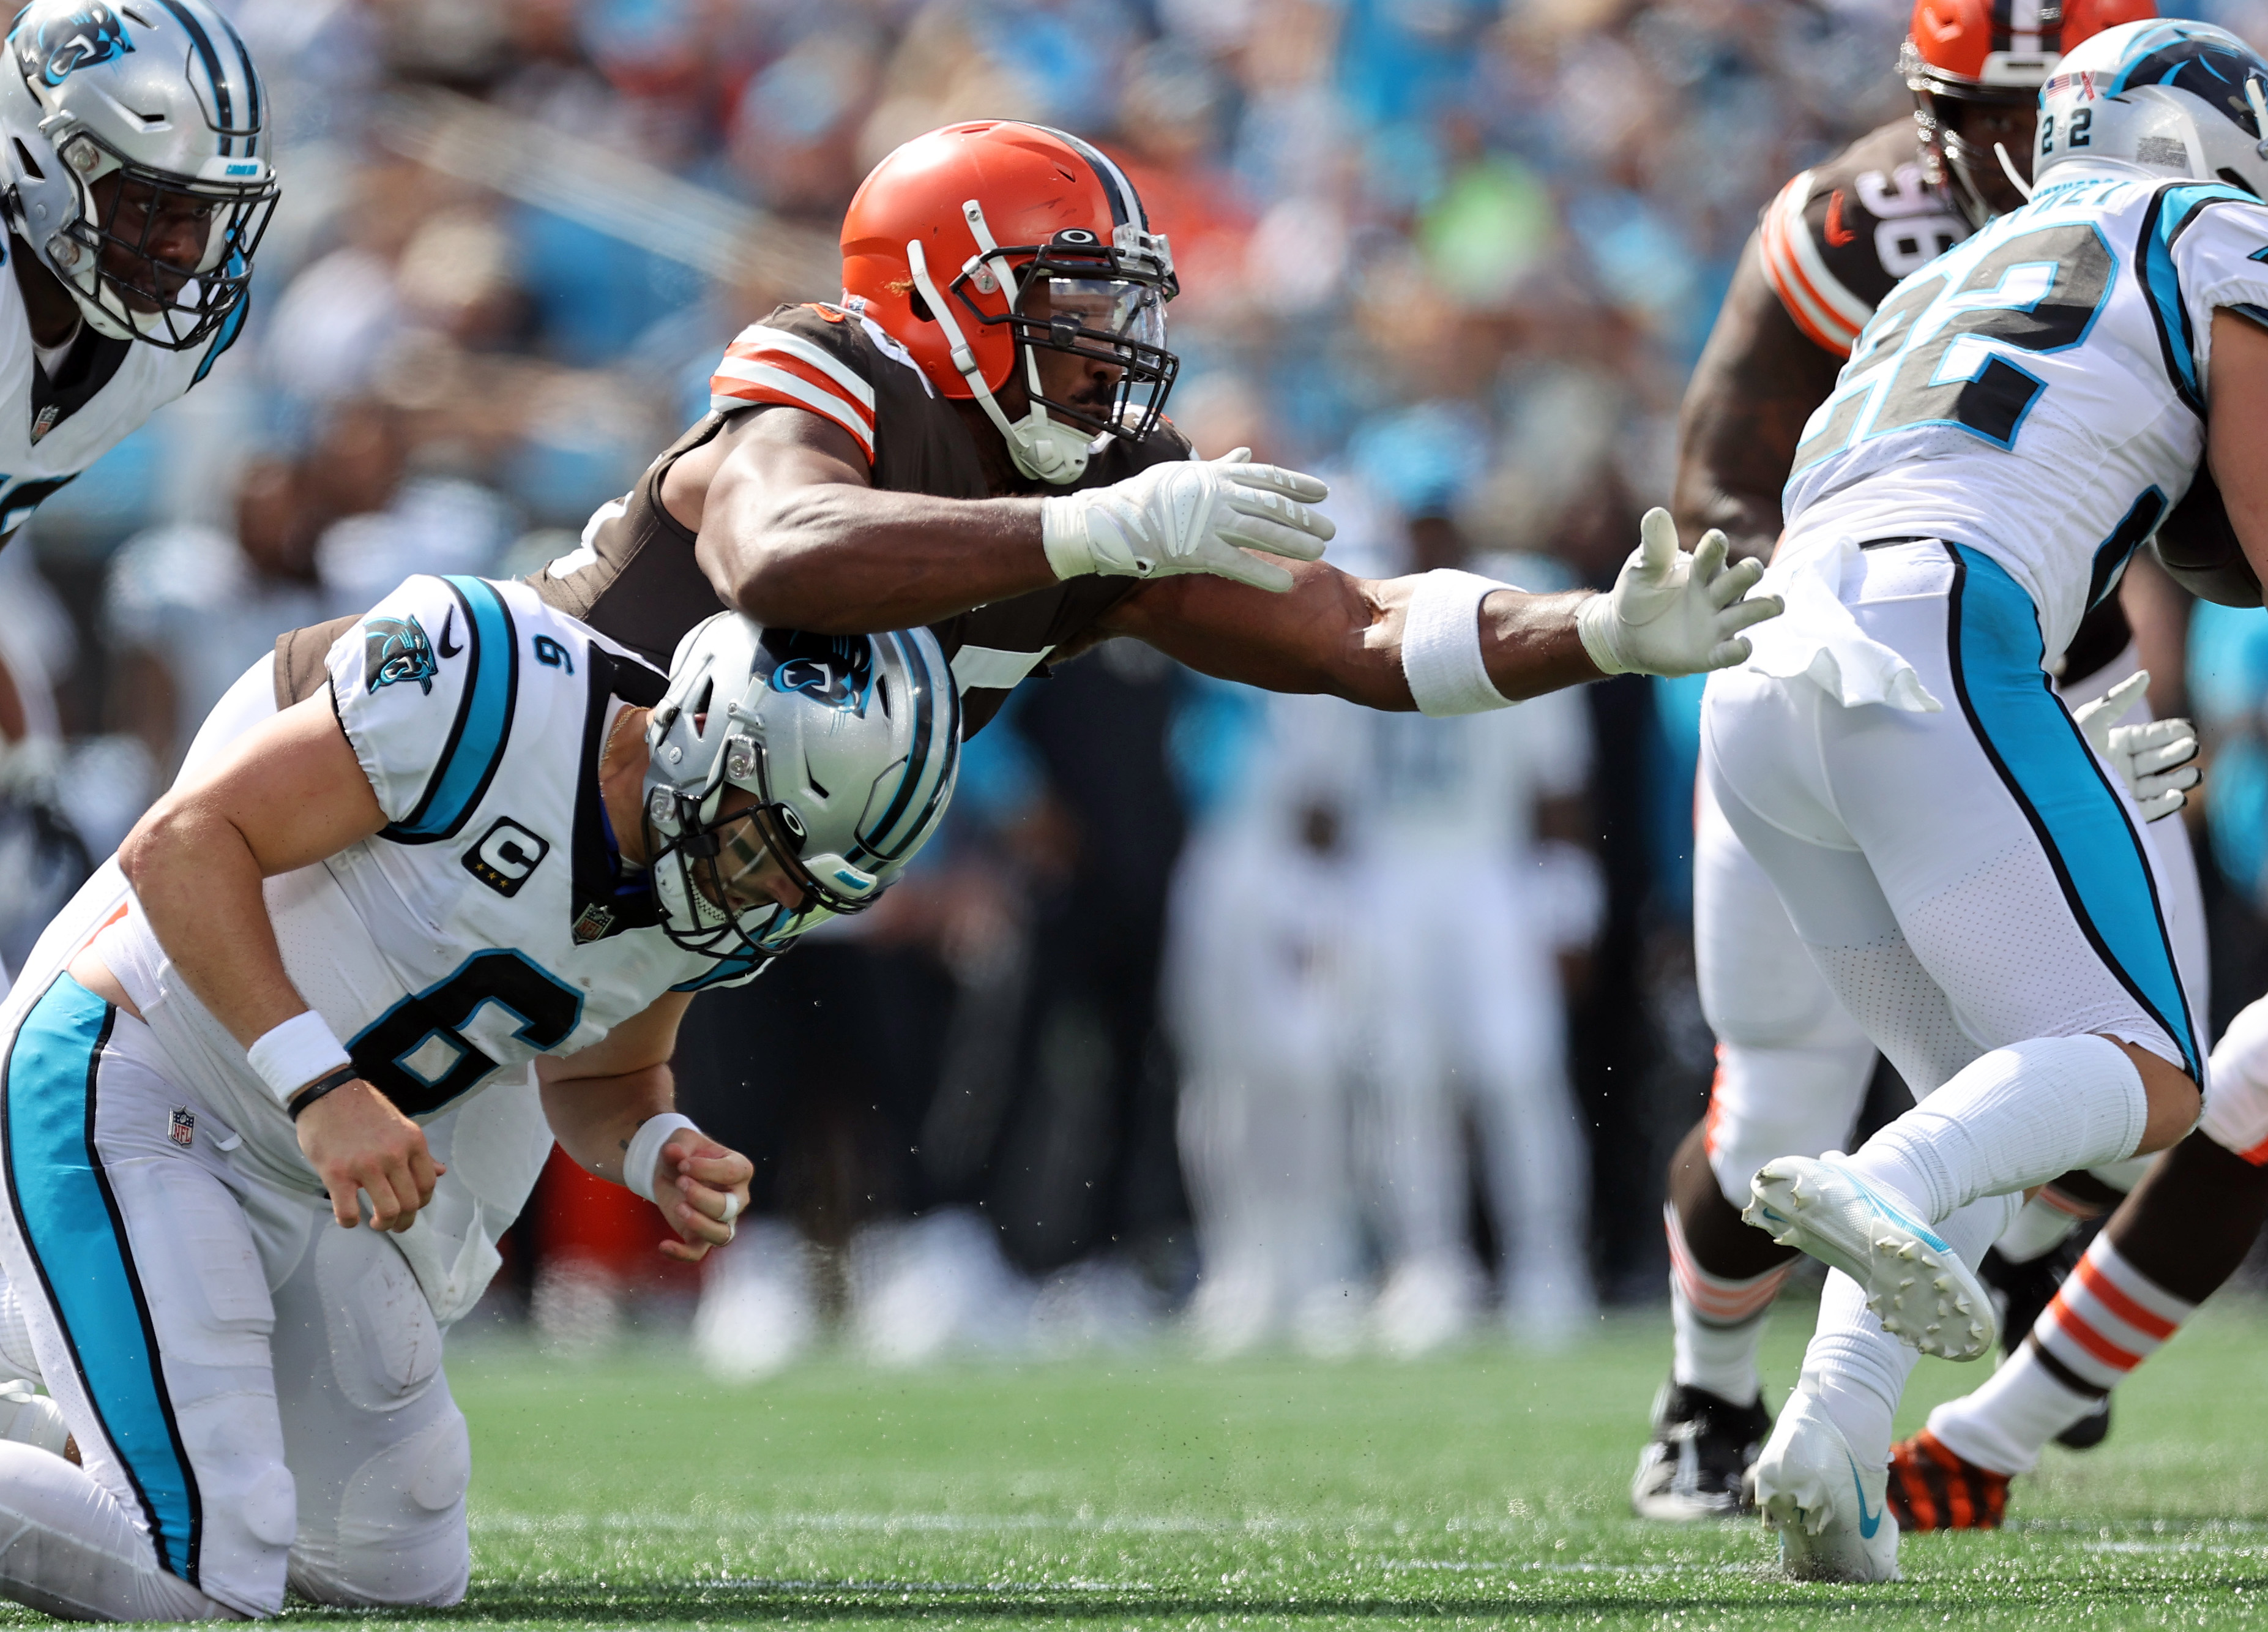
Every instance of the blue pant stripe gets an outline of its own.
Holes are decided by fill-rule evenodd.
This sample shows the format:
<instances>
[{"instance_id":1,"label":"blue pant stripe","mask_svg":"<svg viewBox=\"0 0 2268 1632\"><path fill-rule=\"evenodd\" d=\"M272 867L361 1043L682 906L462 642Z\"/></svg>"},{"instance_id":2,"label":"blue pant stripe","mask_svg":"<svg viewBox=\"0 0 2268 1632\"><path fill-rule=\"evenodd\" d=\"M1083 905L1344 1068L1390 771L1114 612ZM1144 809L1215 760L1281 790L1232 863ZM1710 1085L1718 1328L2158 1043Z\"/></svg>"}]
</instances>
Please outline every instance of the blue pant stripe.
<instances>
[{"instance_id":1,"label":"blue pant stripe","mask_svg":"<svg viewBox=\"0 0 2268 1632\"><path fill-rule=\"evenodd\" d=\"M1977 737L2029 821L2053 868L2079 927L2109 968L2176 1045L2192 1077L2202 1083L2201 1051L2171 948L2143 838L2043 668L2043 644L2032 597L1996 561L1968 546L1948 545L1956 565L1948 639L1955 687Z\"/></svg>"},{"instance_id":2,"label":"blue pant stripe","mask_svg":"<svg viewBox=\"0 0 2268 1632\"><path fill-rule=\"evenodd\" d=\"M5 1161L12 1209L95 1413L132 1481L162 1562L170 1572L196 1584L200 1501L163 1378L155 1333L119 1211L94 1143L98 1062L115 1018L110 1005L66 975L57 977L25 1018L7 1052L0 1121L0 1160Z\"/></svg>"}]
</instances>

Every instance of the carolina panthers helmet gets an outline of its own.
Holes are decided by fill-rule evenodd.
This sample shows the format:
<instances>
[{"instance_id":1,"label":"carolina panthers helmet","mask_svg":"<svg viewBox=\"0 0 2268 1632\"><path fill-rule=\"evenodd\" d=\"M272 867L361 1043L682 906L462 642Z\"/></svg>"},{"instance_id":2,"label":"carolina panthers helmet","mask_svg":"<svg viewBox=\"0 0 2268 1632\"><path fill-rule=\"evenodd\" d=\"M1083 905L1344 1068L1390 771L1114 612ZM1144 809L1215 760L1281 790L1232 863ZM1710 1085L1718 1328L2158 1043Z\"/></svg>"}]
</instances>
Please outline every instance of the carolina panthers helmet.
<instances>
[{"instance_id":1,"label":"carolina panthers helmet","mask_svg":"<svg viewBox=\"0 0 2268 1632\"><path fill-rule=\"evenodd\" d=\"M2043 91L2034 160L2036 183L2058 166L2076 162L2114 166L2155 179L2216 179L2258 196L2268 198L2268 63L2244 42L2220 28L2192 20L2136 22L2104 32L2066 57Z\"/></svg>"},{"instance_id":2,"label":"carolina panthers helmet","mask_svg":"<svg viewBox=\"0 0 2268 1632\"><path fill-rule=\"evenodd\" d=\"M1927 181L1946 191L1973 225L1981 228L1999 207L2013 208L2021 199L2006 183L1997 154L1966 139L1958 127L1958 104L1983 104L2029 110L2064 55L2110 26L2158 16L2154 0L1916 0L1899 67L1915 100L1917 126ZM2029 143L2012 134L2012 162L2029 157Z\"/></svg>"},{"instance_id":3,"label":"carolina panthers helmet","mask_svg":"<svg viewBox=\"0 0 2268 1632\"><path fill-rule=\"evenodd\" d=\"M1006 440L1018 469L1032 479L1067 485L1083 474L1092 444L1106 434L1139 439L1155 428L1179 366L1166 343L1165 303L1179 292L1167 239L1152 232L1140 199L1124 173L1096 147L1062 131L1015 122L983 121L946 126L902 145L874 167L855 195L841 229L845 303L896 340L945 398L977 401ZM1107 407L1054 400L1043 391L1035 351L1052 350L1105 363L1121 370L1115 400ZM1012 423L994 397L1021 363L1030 408Z\"/></svg>"},{"instance_id":4,"label":"carolina panthers helmet","mask_svg":"<svg viewBox=\"0 0 2268 1632\"><path fill-rule=\"evenodd\" d=\"M0 171L7 183L0 201L8 225L70 292L88 323L102 334L181 351L205 343L241 306L254 255L279 192L269 162L265 88L247 49L227 20L203 0L35 0L18 13L6 38L9 63L0 69Z\"/></svg>"},{"instance_id":5,"label":"carolina panthers helmet","mask_svg":"<svg viewBox=\"0 0 2268 1632\"><path fill-rule=\"evenodd\" d=\"M668 688L647 723L650 764L644 791L646 848L666 932L677 945L718 958L775 956L818 922L869 908L939 827L956 782L961 741L958 690L935 637L924 629L877 635L828 636L765 627L737 612L722 612L690 630L674 653ZM784 907L757 880L769 859L803 892L800 908Z\"/></svg>"}]
</instances>

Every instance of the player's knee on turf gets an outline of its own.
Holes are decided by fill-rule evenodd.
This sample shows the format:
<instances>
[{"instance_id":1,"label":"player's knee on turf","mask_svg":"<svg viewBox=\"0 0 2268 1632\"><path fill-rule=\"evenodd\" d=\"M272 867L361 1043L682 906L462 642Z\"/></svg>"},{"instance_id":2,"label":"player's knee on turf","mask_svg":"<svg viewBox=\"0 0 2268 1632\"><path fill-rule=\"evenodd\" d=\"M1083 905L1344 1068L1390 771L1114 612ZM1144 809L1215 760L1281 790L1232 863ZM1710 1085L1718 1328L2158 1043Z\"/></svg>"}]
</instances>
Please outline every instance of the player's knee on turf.
<instances>
[{"instance_id":1,"label":"player's knee on turf","mask_svg":"<svg viewBox=\"0 0 2268 1632\"><path fill-rule=\"evenodd\" d=\"M418 1433L381 1450L349 1477L328 1537L305 1536L292 1555L290 1576L293 1590L319 1603L339 1606L446 1606L462 1600L469 1577L469 1549L464 1506L470 1473L469 1443L463 1415L453 1407Z\"/></svg>"}]
</instances>

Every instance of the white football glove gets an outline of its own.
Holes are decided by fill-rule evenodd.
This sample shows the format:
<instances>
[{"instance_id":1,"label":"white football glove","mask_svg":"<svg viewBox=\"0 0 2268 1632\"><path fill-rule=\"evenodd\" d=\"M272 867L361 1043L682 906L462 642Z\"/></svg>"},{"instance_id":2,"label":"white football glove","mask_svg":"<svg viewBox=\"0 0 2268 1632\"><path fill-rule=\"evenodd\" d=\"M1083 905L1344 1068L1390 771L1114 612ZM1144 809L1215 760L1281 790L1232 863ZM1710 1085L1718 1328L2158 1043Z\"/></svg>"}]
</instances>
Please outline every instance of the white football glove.
<instances>
[{"instance_id":1,"label":"white football glove","mask_svg":"<svg viewBox=\"0 0 2268 1632\"><path fill-rule=\"evenodd\" d=\"M1690 555L1679 547L1675 528L1668 512L1657 506L1642 518L1640 545L1624 564L1612 591L1583 602L1577 614L1578 631L1591 661L1606 675L1633 671L1672 677L1729 667L1748 660L1752 646L1739 631L1781 613L1784 602L1775 594L1742 599L1764 574L1763 564L1753 559L1726 566L1727 538L1721 531L1712 529Z\"/></svg>"},{"instance_id":2,"label":"white football glove","mask_svg":"<svg viewBox=\"0 0 2268 1632\"><path fill-rule=\"evenodd\" d=\"M1309 506L1328 498L1328 486L1317 478L1270 465L1248 463L1250 449L1241 447L1221 460L1162 462L1112 485L1042 498L1043 547L1060 580L1087 574L1150 577L1205 572L1274 593L1289 590L1295 580L1286 568L1253 555L1254 550L1300 561L1318 559L1336 529L1331 521Z\"/></svg>"},{"instance_id":3,"label":"white football glove","mask_svg":"<svg viewBox=\"0 0 2268 1632\"><path fill-rule=\"evenodd\" d=\"M2192 722L2177 717L2130 727L2115 724L2140 699L2149 683L2148 670L2139 670L2104 695L2073 710L2073 718L2088 741L2126 784L2146 821L2154 822L2182 809L2187 801L2187 791L2200 781L2200 771L2194 762L2200 749Z\"/></svg>"}]
</instances>

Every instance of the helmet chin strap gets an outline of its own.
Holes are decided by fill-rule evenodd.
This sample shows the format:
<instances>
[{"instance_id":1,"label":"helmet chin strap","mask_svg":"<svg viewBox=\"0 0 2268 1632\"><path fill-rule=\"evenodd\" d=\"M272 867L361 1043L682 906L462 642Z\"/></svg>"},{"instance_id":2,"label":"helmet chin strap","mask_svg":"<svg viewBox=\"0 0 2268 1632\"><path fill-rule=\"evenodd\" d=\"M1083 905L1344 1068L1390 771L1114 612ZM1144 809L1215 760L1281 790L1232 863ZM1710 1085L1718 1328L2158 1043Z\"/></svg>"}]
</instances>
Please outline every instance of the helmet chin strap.
<instances>
[{"instance_id":1,"label":"helmet chin strap","mask_svg":"<svg viewBox=\"0 0 2268 1632\"><path fill-rule=\"evenodd\" d=\"M2268 91L2264 91L2262 79L2249 74L2244 82L2244 92L2256 118L2256 123L2262 138L2257 144L2256 151L2262 159L2268 159Z\"/></svg>"},{"instance_id":2,"label":"helmet chin strap","mask_svg":"<svg viewBox=\"0 0 2268 1632\"><path fill-rule=\"evenodd\" d=\"M906 248L913 281L948 341L953 365L968 383L974 397L1003 435L1017 469L1026 476L1054 485L1067 485L1083 476L1089 453L1089 438L1077 429L1054 423L1041 402L1036 361L1020 341L1015 343L1026 363L1032 406L1021 419L1011 422L987 384L950 306L930 273L921 242L909 240ZM962 210L980 247L968 268L985 268L998 250L976 200L966 201ZM1019 294L1012 271L1002 262L996 267L1012 313Z\"/></svg>"}]
</instances>

